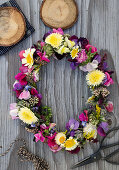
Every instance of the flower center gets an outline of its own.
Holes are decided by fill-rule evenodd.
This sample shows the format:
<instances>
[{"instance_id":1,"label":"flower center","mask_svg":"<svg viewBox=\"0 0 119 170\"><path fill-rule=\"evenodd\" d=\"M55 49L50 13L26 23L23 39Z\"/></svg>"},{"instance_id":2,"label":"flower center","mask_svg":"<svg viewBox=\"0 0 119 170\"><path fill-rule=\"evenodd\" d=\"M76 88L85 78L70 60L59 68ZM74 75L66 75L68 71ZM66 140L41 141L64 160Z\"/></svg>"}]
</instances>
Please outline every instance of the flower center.
<instances>
[{"instance_id":1,"label":"flower center","mask_svg":"<svg viewBox=\"0 0 119 170\"><path fill-rule=\"evenodd\" d=\"M30 54L31 53L29 53L26 58L27 62L27 63L32 64L33 63L33 59Z\"/></svg>"},{"instance_id":2,"label":"flower center","mask_svg":"<svg viewBox=\"0 0 119 170\"><path fill-rule=\"evenodd\" d=\"M63 135L62 137L60 137L59 141L62 145L65 141L65 137Z\"/></svg>"}]
</instances>

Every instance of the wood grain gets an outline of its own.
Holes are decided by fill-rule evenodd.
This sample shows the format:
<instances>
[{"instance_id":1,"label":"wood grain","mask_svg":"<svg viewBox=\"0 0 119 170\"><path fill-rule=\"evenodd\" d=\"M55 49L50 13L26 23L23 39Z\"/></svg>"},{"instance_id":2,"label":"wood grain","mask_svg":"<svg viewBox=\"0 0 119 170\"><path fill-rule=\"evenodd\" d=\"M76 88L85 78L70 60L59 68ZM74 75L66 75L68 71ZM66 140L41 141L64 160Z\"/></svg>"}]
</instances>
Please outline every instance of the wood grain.
<instances>
[{"instance_id":1,"label":"wood grain","mask_svg":"<svg viewBox=\"0 0 119 170\"><path fill-rule=\"evenodd\" d=\"M43 34L49 30L49 28L44 26L42 22L39 17L39 11L42 0L26 0L28 1L20 0L16 0L36 30L34 34L10 51L5 55L0 57L0 118L0 144L5 148L17 137L23 138L27 141L29 150L38 155L46 159L49 163L52 170L69 170L71 165L86 156L92 153L98 146L98 144L87 144L84 149L77 155L72 155L65 152L60 152L56 154L51 152L46 144L38 143L36 144L32 142L33 134L28 133L24 130L24 126L18 121L14 121L10 119L9 114L9 104L15 101L16 98L14 93L12 90L12 85L14 82L14 76L18 73L18 69L21 64L19 60L18 55L19 51L25 49L29 47L43 37ZM78 36L88 37L91 43L96 46L101 53L107 52L109 61L110 67L114 69L115 73L113 77L115 81L115 85L110 88L111 92L111 99L113 100L115 108L114 110L117 120L117 125L119 120L119 74L119 54L118 50L119 46L119 0L76 0L80 14L77 23L71 28L65 31L66 33L75 34ZM68 62L64 59L58 62L53 59L52 62L45 67L43 67L40 73L41 77L41 81L38 86L40 91L43 95L43 103L48 105L52 107L54 123L55 121L57 123L60 130L65 128L64 126L67 120L72 117L76 117L79 113L84 105L87 98L90 94L85 81L85 74L78 69L74 71L71 70ZM27 162L22 164L17 158L16 153L18 146L17 144L13 149L6 157L0 158L0 170L33 170L32 164ZM103 161L98 162L83 167L79 170L118 170L119 166L115 166L107 163ZM109 142L113 142L119 139L119 134L116 134L115 137L111 138ZM1 0L0 3L5 2L5 0Z\"/></svg>"}]
</instances>

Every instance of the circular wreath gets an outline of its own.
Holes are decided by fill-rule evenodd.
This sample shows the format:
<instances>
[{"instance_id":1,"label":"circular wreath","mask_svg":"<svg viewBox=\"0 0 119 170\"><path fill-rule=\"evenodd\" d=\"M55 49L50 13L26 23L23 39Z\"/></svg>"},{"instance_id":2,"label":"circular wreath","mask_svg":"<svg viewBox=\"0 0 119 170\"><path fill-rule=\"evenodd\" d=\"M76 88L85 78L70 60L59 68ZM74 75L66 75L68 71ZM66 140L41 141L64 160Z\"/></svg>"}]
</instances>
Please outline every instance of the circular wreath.
<instances>
[{"instance_id":1,"label":"circular wreath","mask_svg":"<svg viewBox=\"0 0 119 170\"><path fill-rule=\"evenodd\" d=\"M25 123L25 127L28 132L32 132L34 135L34 141L37 142L39 141L47 143L50 148L54 153L63 149L68 151L72 153L77 153L82 148L85 143L90 141L95 142L97 138L97 134L104 137L108 129L108 124L106 118L107 112L112 112L113 108L113 103L107 99L110 93L107 88L109 86L114 83L110 75L114 72L108 70L108 66L106 60L106 55L101 57L98 53L96 47L92 46L86 38L78 37L74 35L72 36L65 34L61 28L57 29L54 29L45 34L43 38L44 41L40 41L35 45L28 49L20 52L19 56L22 63L22 66L19 68L20 72L15 77L16 80L13 86L13 89L16 93L17 98L17 102L10 105L10 114L13 119L19 119ZM41 103L42 95L38 93L36 84L39 80L39 71L42 66L50 62L49 58L52 56L59 60L66 57L71 64L70 65L73 70L78 66L82 71L87 72L86 79L88 87L89 86L92 93L92 96L88 98L86 108L79 115L78 119L71 118L66 124L66 128L65 132L59 132L56 128L56 124L51 121L52 116L51 109L47 106L43 106Z\"/></svg>"}]
</instances>

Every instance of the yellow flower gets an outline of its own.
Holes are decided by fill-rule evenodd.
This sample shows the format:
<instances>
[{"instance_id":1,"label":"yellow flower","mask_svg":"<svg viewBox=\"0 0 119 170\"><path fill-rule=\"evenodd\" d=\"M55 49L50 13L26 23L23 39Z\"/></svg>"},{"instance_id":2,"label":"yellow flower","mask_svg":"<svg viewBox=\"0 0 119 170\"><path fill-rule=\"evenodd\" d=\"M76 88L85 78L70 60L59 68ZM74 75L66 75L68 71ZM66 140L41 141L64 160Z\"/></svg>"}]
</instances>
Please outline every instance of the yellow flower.
<instances>
[{"instance_id":1,"label":"yellow flower","mask_svg":"<svg viewBox=\"0 0 119 170\"><path fill-rule=\"evenodd\" d=\"M23 108L22 107L18 113L20 119L25 123L30 124L34 123L38 121L38 119L31 110L26 107Z\"/></svg>"},{"instance_id":2,"label":"yellow flower","mask_svg":"<svg viewBox=\"0 0 119 170\"><path fill-rule=\"evenodd\" d=\"M98 70L94 70L94 71L88 73L86 77L87 83L89 85L96 86L101 84L105 76L105 75L102 71Z\"/></svg>"},{"instance_id":3,"label":"yellow flower","mask_svg":"<svg viewBox=\"0 0 119 170\"><path fill-rule=\"evenodd\" d=\"M88 98L87 103L90 103L94 100L95 96L93 94L92 96Z\"/></svg>"},{"instance_id":4,"label":"yellow flower","mask_svg":"<svg viewBox=\"0 0 119 170\"><path fill-rule=\"evenodd\" d=\"M96 118L98 119L100 116L101 109L98 104L97 106L96 104L96 115L97 113Z\"/></svg>"},{"instance_id":5,"label":"yellow flower","mask_svg":"<svg viewBox=\"0 0 119 170\"><path fill-rule=\"evenodd\" d=\"M73 137L69 137L69 140L68 138L64 144L65 149L70 151L75 149L78 145L78 144L77 140L73 139Z\"/></svg>"},{"instance_id":6,"label":"yellow flower","mask_svg":"<svg viewBox=\"0 0 119 170\"><path fill-rule=\"evenodd\" d=\"M71 55L72 59L76 58L78 56L79 48L78 47L74 47L71 52Z\"/></svg>"},{"instance_id":7,"label":"yellow flower","mask_svg":"<svg viewBox=\"0 0 119 170\"><path fill-rule=\"evenodd\" d=\"M68 37L65 37L65 41L68 47L71 48L75 45L75 42L68 39Z\"/></svg>"},{"instance_id":8,"label":"yellow flower","mask_svg":"<svg viewBox=\"0 0 119 170\"><path fill-rule=\"evenodd\" d=\"M64 46L61 46L59 50L57 52L62 55L64 53L69 53L70 52L69 48L68 48L63 45Z\"/></svg>"},{"instance_id":9,"label":"yellow flower","mask_svg":"<svg viewBox=\"0 0 119 170\"><path fill-rule=\"evenodd\" d=\"M30 68L31 68L34 62L33 57L33 55L35 51L34 47L33 49L28 48L30 49L25 50L25 53L23 53L24 58L22 60L22 64L24 64L24 65L29 67Z\"/></svg>"},{"instance_id":10,"label":"yellow flower","mask_svg":"<svg viewBox=\"0 0 119 170\"><path fill-rule=\"evenodd\" d=\"M64 143L66 139L66 135L63 133L58 133L55 138L57 144L60 145Z\"/></svg>"},{"instance_id":11,"label":"yellow flower","mask_svg":"<svg viewBox=\"0 0 119 170\"><path fill-rule=\"evenodd\" d=\"M96 126L92 125L91 123L87 123L85 127L83 129L83 136L87 139L89 139L94 138L94 140L97 136L97 131Z\"/></svg>"},{"instance_id":12,"label":"yellow flower","mask_svg":"<svg viewBox=\"0 0 119 170\"><path fill-rule=\"evenodd\" d=\"M50 34L50 35L46 37L45 42L51 45L52 47L57 48L60 46L63 40L63 38L61 34L57 33L54 33Z\"/></svg>"}]
</instances>

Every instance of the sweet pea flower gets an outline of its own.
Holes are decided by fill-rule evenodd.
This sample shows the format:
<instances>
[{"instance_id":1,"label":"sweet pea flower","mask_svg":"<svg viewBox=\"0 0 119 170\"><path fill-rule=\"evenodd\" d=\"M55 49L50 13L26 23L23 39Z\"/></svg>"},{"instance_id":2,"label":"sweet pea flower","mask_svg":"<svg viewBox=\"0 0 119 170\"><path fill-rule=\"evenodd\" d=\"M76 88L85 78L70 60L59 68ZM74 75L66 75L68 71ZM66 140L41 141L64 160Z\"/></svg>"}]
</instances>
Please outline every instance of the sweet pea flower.
<instances>
[{"instance_id":1,"label":"sweet pea flower","mask_svg":"<svg viewBox=\"0 0 119 170\"><path fill-rule=\"evenodd\" d=\"M36 143L37 142L40 140L42 142L46 141L45 140L45 138L42 134L40 130L38 133L34 135L36 139Z\"/></svg>"},{"instance_id":2,"label":"sweet pea flower","mask_svg":"<svg viewBox=\"0 0 119 170\"><path fill-rule=\"evenodd\" d=\"M20 59L21 61L24 57L23 55L25 52L25 50L21 51L19 54Z\"/></svg>"},{"instance_id":3,"label":"sweet pea flower","mask_svg":"<svg viewBox=\"0 0 119 170\"><path fill-rule=\"evenodd\" d=\"M29 91L24 90L19 96L18 98L21 100L24 99L24 100L28 100L31 96Z\"/></svg>"},{"instance_id":4,"label":"sweet pea flower","mask_svg":"<svg viewBox=\"0 0 119 170\"><path fill-rule=\"evenodd\" d=\"M13 103L11 104L10 105L10 114L12 118L13 119L19 119L18 114L18 110L17 103Z\"/></svg>"},{"instance_id":5,"label":"sweet pea flower","mask_svg":"<svg viewBox=\"0 0 119 170\"><path fill-rule=\"evenodd\" d=\"M107 122L104 122L100 123L97 129L98 134L101 136L106 136L106 132L108 131L108 123Z\"/></svg>"},{"instance_id":6,"label":"sweet pea flower","mask_svg":"<svg viewBox=\"0 0 119 170\"><path fill-rule=\"evenodd\" d=\"M62 35L64 35L64 33L62 29L60 28L56 29L53 29L53 33L58 33Z\"/></svg>"},{"instance_id":7,"label":"sweet pea flower","mask_svg":"<svg viewBox=\"0 0 119 170\"><path fill-rule=\"evenodd\" d=\"M93 60L90 64L89 62L88 64L84 66L80 66L80 70L84 71L85 72L90 72L94 70L98 67L98 61L97 60Z\"/></svg>"},{"instance_id":8,"label":"sweet pea flower","mask_svg":"<svg viewBox=\"0 0 119 170\"><path fill-rule=\"evenodd\" d=\"M24 86L25 85L27 85L26 76L26 74L22 73L18 73L15 77L15 79L19 81L20 84Z\"/></svg>"},{"instance_id":9,"label":"sweet pea flower","mask_svg":"<svg viewBox=\"0 0 119 170\"><path fill-rule=\"evenodd\" d=\"M84 121L82 122L88 121L88 111L86 110L85 109L83 114L82 112L79 116L80 121ZM85 113L85 114L84 115L84 113Z\"/></svg>"},{"instance_id":10,"label":"sweet pea flower","mask_svg":"<svg viewBox=\"0 0 119 170\"><path fill-rule=\"evenodd\" d=\"M67 124L66 123L66 128L72 129L73 130L77 130L79 126L79 122L76 120L72 118L72 120L71 118Z\"/></svg>"},{"instance_id":11,"label":"sweet pea flower","mask_svg":"<svg viewBox=\"0 0 119 170\"><path fill-rule=\"evenodd\" d=\"M37 95L38 93L38 91L34 88L32 88L31 91L31 95Z\"/></svg>"},{"instance_id":12,"label":"sweet pea flower","mask_svg":"<svg viewBox=\"0 0 119 170\"><path fill-rule=\"evenodd\" d=\"M110 76L108 72L105 72L105 76L104 83L105 86L109 86L114 83L114 82Z\"/></svg>"},{"instance_id":13,"label":"sweet pea flower","mask_svg":"<svg viewBox=\"0 0 119 170\"><path fill-rule=\"evenodd\" d=\"M23 90L23 86L16 80L14 84L13 85L13 89L14 91L19 90Z\"/></svg>"},{"instance_id":14,"label":"sweet pea flower","mask_svg":"<svg viewBox=\"0 0 119 170\"><path fill-rule=\"evenodd\" d=\"M108 112L112 112L113 110L113 102L109 101L108 101L105 107Z\"/></svg>"},{"instance_id":15,"label":"sweet pea flower","mask_svg":"<svg viewBox=\"0 0 119 170\"><path fill-rule=\"evenodd\" d=\"M46 56L46 52L45 51L42 55L42 52L38 51L37 50L37 54L40 58L40 62L41 61L51 62L50 61L48 58L48 56Z\"/></svg>"},{"instance_id":16,"label":"sweet pea flower","mask_svg":"<svg viewBox=\"0 0 119 170\"><path fill-rule=\"evenodd\" d=\"M91 47L91 53L93 53L97 52L97 48L89 44L88 45L87 44L85 48L88 52Z\"/></svg>"},{"instance_id":17,"label":"sweet pea flower","mask_svg":"<svg viewBox=\"0 0 119 170\"><path fill-rule=\"evenodd\" d=\"M62 148L57 144L56 143L55 139L56 133L55 133L51 136L46 137L48 138L47 142L49 147L50 147L51 151L53 151L55 153L61 150Z\"/></svg>"},{"instance_id":18,"label":"sweet pea flower","mask_svg":"<svg viewBox=\"0 0 119 170\"><path fill-rule=\"evenodd\" d=\"M76 68L79 64L80 63L72 62L71 62L70 66L72 69L73 70L77 69Z\"/></svg>"}]
</instances>

